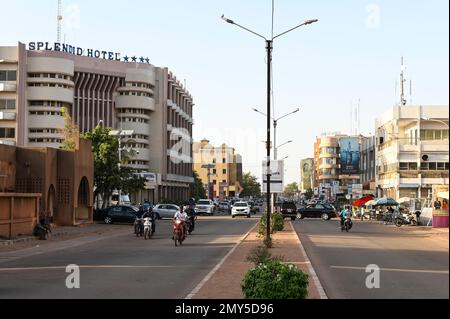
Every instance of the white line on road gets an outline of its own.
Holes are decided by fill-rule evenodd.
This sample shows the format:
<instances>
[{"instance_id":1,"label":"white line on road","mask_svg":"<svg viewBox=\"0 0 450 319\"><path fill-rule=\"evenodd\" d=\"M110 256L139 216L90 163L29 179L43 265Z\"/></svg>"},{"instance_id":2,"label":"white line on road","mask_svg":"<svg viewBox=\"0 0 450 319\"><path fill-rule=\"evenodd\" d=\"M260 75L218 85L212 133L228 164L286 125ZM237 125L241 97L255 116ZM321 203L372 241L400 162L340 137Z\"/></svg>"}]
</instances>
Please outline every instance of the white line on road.
<instances>
[{"instance_id":1,"label":"white line on road","mask_svg":"<svg viewBox=\"0 0 450 319\"><path fill-rule=\"evenodd\" d=\"M84 269L147 269L170 268L198 268L197 266L181 265L171 265L149 266L144 266L122 265L80 265L79 268ZM49 270L66 269L66 266L49 266L45 267L34 267L12 268L0 268L0 272L21 271L30 271Z\"/></svg>"},{"instance_id":2,"label":"white line on road","mask_svg":"<svg viewBox=\"0 0 450 319\"><path fill-rule=\"evenodd\" d=\"M445 274L449 275L449 271L429 270L422 270L404 269L384 268L379 269L382 271L395 272L403 272L422 273L426 273ZM330 266L330 268L335 269L340 269L359 270L366 270L366 267L361 267L343 266Z\"/></svg>"},{"instance_id":3,"label":"white line on road","mask_svg":"<svg viewBox=\"0 0 450 319\"><path fill-rule=\"evenodd\" d=\"M200 290L206 283L217 271L223 264L226 260L236 249L250 234L251 232L256 226L253 226L250 231L242 237L238 243L232 248L214 268L196 287L192 290L190 294L187 295L185 299L193 299L193 298Z\"/></svg>"},{"instance_id":4,"label":"white line on road","mask_svg":"<svg viewBox=\"0 0 450 319\"><path fill-rule=\"evenodd\" d=\"M299 243L300 249L307 261L308 267L308 269L310 273L314 283L319 293L321 299L328 299L328 297L325 292L316 273L302 244L299 236L295 230L295 229L291 221L290 220L290 224L292 229L296 235L297 239Z\"/></svg>"}]
</instances>

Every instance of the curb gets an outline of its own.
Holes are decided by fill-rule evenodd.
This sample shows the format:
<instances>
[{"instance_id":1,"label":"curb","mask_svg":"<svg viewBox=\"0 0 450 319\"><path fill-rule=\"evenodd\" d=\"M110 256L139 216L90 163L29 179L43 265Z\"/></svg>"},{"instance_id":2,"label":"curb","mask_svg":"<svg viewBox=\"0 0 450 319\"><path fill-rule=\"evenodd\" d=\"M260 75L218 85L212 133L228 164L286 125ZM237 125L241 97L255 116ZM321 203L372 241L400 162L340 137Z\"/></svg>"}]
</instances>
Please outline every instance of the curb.
<instances>
[{"instance_id":1,"label":"curb","mask_svg":"<svg viewBox=\"0 0 450 319\"><path fill-rule=\"evenodd\" d=\"M253 232L255 228L257 228L258 224L257 224L248 231L239 241L222 259L207 275L186 297L184 299L188 300L193 298L220 268L232 253L234 253L236 249L240 246L242 242L244 242L247 237Z\"/></svg>"},{"instance_id":2,"label":"curb","mask_svg":"<svg viewBox=\"0 0 450 319\"><path fill-rule=\"evenodd\" d=\"M21 238L10 240L0 240L0 247L8 246L12 246L19 243L29 242L38 241L40 240L36 237L32 236L29 237ZM55 238L63 236L70 234L67 232L60 232L58 233L52 234L52 238L57 237Z\"/></svg>"},{"instance_id":3,"label":"curb","mask_svg":"<svg viewBox=\"0 0 450 319\"><path fill-rule=\"evenodd\" d=\"M296 232L291 220L289 222L293 231L296 235L299 245L301 251L306 258L307 262L308 269L310 273L314 283L319 293L320 297L320 299L328 299L328 297L326 294L324 289L321 284L320 280L317 275L307 254L302 244L299 236Z\"/></svg>"}]
</instances>

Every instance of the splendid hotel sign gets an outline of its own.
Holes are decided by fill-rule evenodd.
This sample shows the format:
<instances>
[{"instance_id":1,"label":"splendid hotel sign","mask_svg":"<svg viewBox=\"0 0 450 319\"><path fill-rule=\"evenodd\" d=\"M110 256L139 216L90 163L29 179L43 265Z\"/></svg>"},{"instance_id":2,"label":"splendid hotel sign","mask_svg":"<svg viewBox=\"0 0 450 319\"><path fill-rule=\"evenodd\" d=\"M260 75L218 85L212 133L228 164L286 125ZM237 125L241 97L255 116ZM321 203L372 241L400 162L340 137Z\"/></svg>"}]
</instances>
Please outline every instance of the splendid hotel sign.
<instances>
[{"instance_id":1,"label":"splendid hotel sign","mask_svg":"<svg viewBox=\"0 0 450 319\"><path fill-rule=\"evenodd\" d=\"M33 51L35 50L40 51L56 51L68 53L73 55L89 57L94 58L100 58L108 60L116 61L133 62L138 62L150 64L149 58L139 57L134 56L130 57L126 56L122 58L120 53L113 52L109 51L104 51L92 49L85 49L80 47L76 47L68 44L55 43L43 42L30 42L28 45L28 50Z\"/></svg>"}]
</instances>

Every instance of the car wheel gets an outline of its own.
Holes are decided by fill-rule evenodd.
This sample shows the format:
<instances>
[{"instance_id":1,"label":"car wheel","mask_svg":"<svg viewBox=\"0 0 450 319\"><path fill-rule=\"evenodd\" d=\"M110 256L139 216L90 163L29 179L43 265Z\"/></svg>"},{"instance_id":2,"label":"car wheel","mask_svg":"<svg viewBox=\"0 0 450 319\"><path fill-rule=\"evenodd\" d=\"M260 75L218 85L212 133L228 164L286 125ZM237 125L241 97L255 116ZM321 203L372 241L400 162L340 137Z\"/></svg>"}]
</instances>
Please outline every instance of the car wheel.
<instances>
[{"instance_id":1,"label":"car wheel","mask_svg":"<svg viewBox=\"0 0 450 319\"><path fill-rule=\"evenodd\" d=\"M161 218L159 214L160 213L155 213L155 219L157 220L161 220Z\"/></svg>"},{"instance_id":2,"label":"car wheel","mask_svg":"<svg viewBox=\"0 0 450 319\"><path fill-rule=\"evenodd\" d=\"M322 215L322 219L326 221L328 221L330 219L329 214L325 213L323 214Z\"/></svg>"},{"instance_id":3,"label":"car wheel","mask_svg":"<svg viewBox=\"0 0 450 319\"><path fill-rule=\"evenodd\" d=\"M302 213L297 213L297 219L301 220L305 218L304 217Z\"/></svg>"},{"instance_id":4,"label":"car wheel","mask_svg":"<svg viewBox=\"0 0 450 319\"><path fill-rule=\"evenodd\" d=\"M105 224L112 224L112 219L110 217L106 217L104 221L105 221Z\"/></svg>"}]
</instances>

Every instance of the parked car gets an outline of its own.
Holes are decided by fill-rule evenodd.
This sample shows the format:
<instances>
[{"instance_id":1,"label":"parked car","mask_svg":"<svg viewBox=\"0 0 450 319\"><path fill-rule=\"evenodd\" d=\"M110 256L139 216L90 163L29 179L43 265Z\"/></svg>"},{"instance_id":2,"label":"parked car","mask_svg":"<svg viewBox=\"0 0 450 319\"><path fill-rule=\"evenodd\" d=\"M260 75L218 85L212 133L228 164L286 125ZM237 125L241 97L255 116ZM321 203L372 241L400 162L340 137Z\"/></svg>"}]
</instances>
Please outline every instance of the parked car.
<instances>
[{"instance_id":1,"label":"parked car","mask_svg":"<svg viewBox=\"0 0 450 319\"><path fill-rule=\"evenodd\" d=\"M295 220L297 216L297 208L296 204L292 201L286 201L277 204L279 205L276 206L280 207L281 212L283 216L283 218L287 218L285 217L291 218L291 220Z\"/></svg>"},{"instance_id":2,"label":"parked car","mask_svg":"<svg viewBox=\"0 0 450 319\"><path fill-rule=\"evenodd\" d=\"M248 203L246 202L235 202L231 209L231 214L233 219L234 218L237 216L246 216L247 218L251 218L251 209Z\"/></svg>"},{"instance_id":3,"label":"parked car","mask_svg":"<svg viewBox=\"0 0 450 319\"><path fill-rule=\"evenodd\" d=\"M107 224L117 223L121 223L134 224L136 217L140 217L140 213L138 208L131 206L118 205L116 206L112 206L106 209L97 211L94 215L94 220L103 220Z\"/></svg>"},{"instance_id":4,"label":"parked car","mask_svg":"<svg viewBox=\"0 0 450 319\"><path fill-rule=\"evenodd\" d=\"M307 205L308 206L302 208L297 211L297 219L312 218L321 218L324 220L329 220L337 217L337 212L335 208L331 205L329 204L315 203L317 204Z\"/></svg>"},{"instance_id":5,"label":"parked car","mask_svg":"<svg viewBox=\"0 0 450 319\"><path fill-rule=\"evenodd\" d=\"M229 202L225 201L219 203L219 211L224 211L229 212L231 209L231 204Z\"/></svg>"},{"instance_id":6,"label":"parked car","mask_svg":"<svg viewBox=\"0 0 450 319\"><path fill-rule=\"evenodd\" d=\"M180 207L176 205L170 204L158 204L154 206L153 210L156 219L161 219L165 218L169 219L173 219L174 215L175 215L176 211L180 211Z\"/></svg>"},{"instance_id":7,"label":"parked car","mask_svg":"<svg viewBox=\"0 0 450 319\"><path fill-rule=\"evenodd\" d=\"M206 199L200 199L195 207L195 211L197 215L206 214L211 216L214 214L215 208L214 203L212 200Z\"/></svg>"}]
</instances>

